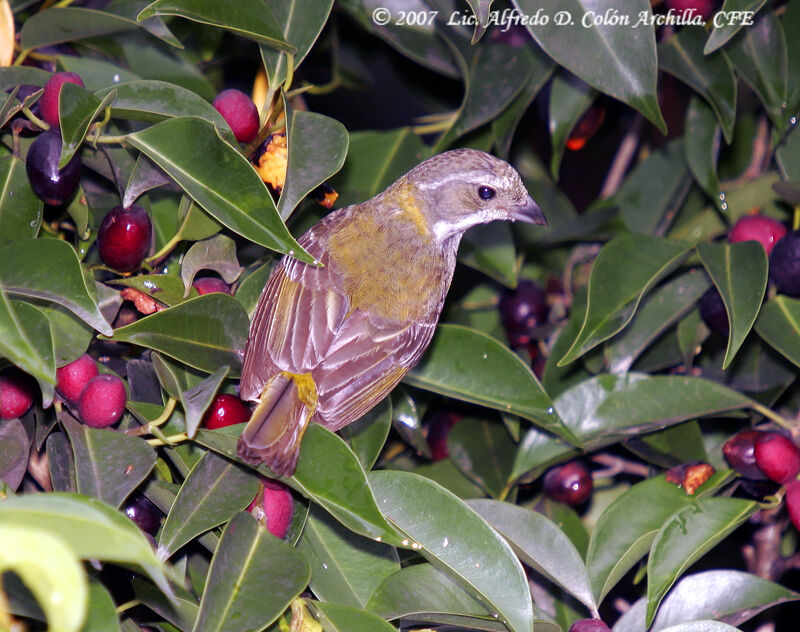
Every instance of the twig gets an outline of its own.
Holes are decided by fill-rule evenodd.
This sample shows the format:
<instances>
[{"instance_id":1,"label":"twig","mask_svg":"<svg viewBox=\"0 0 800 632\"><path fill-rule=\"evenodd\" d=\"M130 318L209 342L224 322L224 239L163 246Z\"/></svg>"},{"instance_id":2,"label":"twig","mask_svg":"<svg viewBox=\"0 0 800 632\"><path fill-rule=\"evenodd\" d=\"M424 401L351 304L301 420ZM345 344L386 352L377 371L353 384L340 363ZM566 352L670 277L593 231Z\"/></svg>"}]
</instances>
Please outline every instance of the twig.
<instances>
[{"instance_id":1,"label":"twig","mask_svg":"<svg viewBox=\"0 0 800 632\"><path fill-rule=\"evenodd\" d=\"M598 478L609 478L621 474L629 474L646 478L650 476L650 470L648 466L637 462L627 460L617 456L607 453L599 453L592 455L591 460L595 463L605 466L606 469L598 470L593 473L593 477Z\"/></svg>"},{"instance_id":2,"label":"twig","mask_svg":"<svg viewBox=\"0 0 800 632\"><path fill-rule=\"evenodd\" d=\"M639 137L643 123L643 117L637 116L635 121L626 134L620 144L599 196L599 199L605 199L612 196L619 188L634 156L639 143Z\"/></svg>"}]
</instances>

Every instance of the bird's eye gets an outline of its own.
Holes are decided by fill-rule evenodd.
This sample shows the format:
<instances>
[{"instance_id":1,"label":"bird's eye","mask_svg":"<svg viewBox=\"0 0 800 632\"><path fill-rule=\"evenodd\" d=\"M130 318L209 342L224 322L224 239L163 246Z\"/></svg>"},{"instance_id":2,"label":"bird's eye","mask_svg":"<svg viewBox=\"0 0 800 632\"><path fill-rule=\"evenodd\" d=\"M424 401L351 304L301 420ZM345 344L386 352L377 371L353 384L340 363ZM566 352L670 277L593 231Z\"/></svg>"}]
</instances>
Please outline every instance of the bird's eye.
<instances>
[{"instance_id":1,"label":"bird's eye","mask_svg":"<svg viewBox=\"0 0 800 632\"><path fill-rule=\"evenodd\" d=\"M488 186L480 186L478 189L478 193L479 197L483 200L490 200L495 196L496 192L494 189Z\"/></svg>"}]
</instances>

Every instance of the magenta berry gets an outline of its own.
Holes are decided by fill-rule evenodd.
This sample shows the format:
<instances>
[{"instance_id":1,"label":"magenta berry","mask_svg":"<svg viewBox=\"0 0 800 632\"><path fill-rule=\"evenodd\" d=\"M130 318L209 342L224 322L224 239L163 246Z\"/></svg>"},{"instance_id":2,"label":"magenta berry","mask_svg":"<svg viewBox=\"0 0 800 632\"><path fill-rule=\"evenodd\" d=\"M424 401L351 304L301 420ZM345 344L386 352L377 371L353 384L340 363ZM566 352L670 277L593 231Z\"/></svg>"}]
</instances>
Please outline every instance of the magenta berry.
<instances>
[{"instance_id":1,"label":"magenta berry","mask_svg":"<svg viewBox=\"0 0 800 632\"><path fill-rule=\"evenodd\" d=\"M193 286L197 291L201 295L212 293L222 293L231 294L230 287L221 279L217 277L202 277L194 279Z\"/></svg>"},{"instance_id":2,"label":"magenta berry","mask_svg":"<svg viewBox=\"0 0 800 632\"><path fill-rule=\"evenodd\" d=\"M69 72L57 72L50 77L44 88L43 93L39 101L40 109L42 117L51 127L58 129L60 125L59 120L59 96L62 88L65 83L73 83L85 88L85 84L77 73Z\"/></svg>"},{"instance_id":3,"label":"magenta berry","mask_svg":"<svg viewBox=\"0 0 800 632\"><path fill-rule=\"evenodd\" d=\"M582 619L574 622L570 627L568 632L611 632L611 630L601 619Z\"/></svg>"},{"instance_id":4,"label":"magenta berry","mask_svg":"<svg viewBox=\"0 0 800 632\"><path fill-rule=\"evenodd\" d=\"M451 430L462 417L454 412L446 411L439 411L433 415L428 430L427 439L431 452L431 457L434 462L449 458L449 450L447 442L447 438Z\"/></svg>"},{"instance_id":5,"label":"magenta berry","mask_svg":"<svg viewBox=\"0 0 800 632\"><path fill-rule=\"evenodd\" d=\"M781 484L785 484L796 477L800 470L800 449L788 438L782 434L775 432L770 432L756 439L754 452L756 463L761 471L770 479Z\"/></svg>"},{"instance_id":6,"label":"magenta berry","mask_svg":"<svg viewBox=\"0 0 800 632\"><path fill-rule=\"evenodd\" d=\"M29 410L33 403L35 391L33 380L26 374L13 368L3 371L0 375L0 419L5 420L21 417Z\"/></svg>"},{"instance_id":7,"label":"magenta berry","mask_svg":"<svg viewBox=\"0 0 800 632\"><path fill-rule=\"evenodd\" d=\"M800 297L800 229L788 233L775 244L769 258L769 267L770 277L780 293L795 297Z\"/></svg>"},{"instance_id":8,"label":"magenta berry","mask_svg":"<svg viewBox=\"0 0 800 632\"><path fill-rule=\"evenodd\" d=\"M728 238L730 243L735 243L743 241L753 240L762 244L769 256L776 242L786 235L787 230L784 224L772 218L762 215L750 215L742 217L738 220L731 230Z\"/></svg>"},{"instance_id":9,"label":"magenta berry","mask_svg":"<svg viewBox=\"0 0 800 632\"><path fill-rule=\"evenodd\" d=\"M249 143L254 140L258 132L259 116L256 106L246 94L236 89L226 89L217 95L212 104L224 118L232 130L237 141Z\"/></svg>"},{"instance_id":10,"label":"magenta berry","mask_svg":"<svg viewBox=\"0 0 800 632\"><path fill-rule=\"evenodd\" d=\"M543 483L545 493L551 498L559 502L573 506L582 504L590 497L593 487L593 481L590 473L586 466L580 461L572 461L567 463L553 467L545 474Z\"/></svg>"},{"instance_id":11,"label":"magenta berry","mask_svg":"<svg viewBox=\"0 0 800 632\"><path fill-rule=\"evenodd\" d=\"M714 0L666 0L666 7L681 15L686 14L685 19L690 19L693 17L699 16L703 22L709 21L714 11L715 5Z\"/></svg>"},{"instance_id":12,"label":"magenta berry","mask_svg":"<svg viewBox=\"0 0 800 632\"><path fill-rule=\"evenodd\" d=\"M26 158L26 173L34 193L46 203L52 205L62 205L71 198L78 186L81 175L81 162L79 157L76 153L62 169L58 167L61 154L62 140L60 134L56 131L51 130L42 133L34 140L29 149Z\"/></svg>"},{"instance_id":13,"label":"magenta berry","mask_svg":"<svg viewBox=\"0 0 800 632\"><path fill-rule=\"evenodd\" d=\"M129 209L125 209L121 206L117 206L107 213L99 227L97 240L100 257L105 264L121 272L132 272L139 267L150 249L152 234L152 223L147 213L140 206L132 205Z\"/></svg>"},{"instance_id":14,"label":"magenta berry","mask_svg":"<svg viewBox=\"0 0 800 632\"><path fill-rule=\"evenodd\" d=\"M81 393L78 403L78 409L79 415L84 424L93 428L105 428L115 423L121 418L125 408L127 397L124 384L121 378L115 375L101 374L90 380Z\"/></svg>"},{"instance_id":15,"label":"magenta berry","mask_svg":"<svg viewBox=\"0 0 800 632\"><path fill-rule=\"evenodd\" d=\"M791 521L796 529L800 530L800 481L796 480L790 480L786 485L786 492L785 499L788 513Z\"/></svg>"},{"instance_id":16,"label":"magenta berry","mask_svg":"<svg viewBox=\"0 0 800 632\"><path fill-rule=\"evenodd\" d=\"M123 509L125 513L141 530L150 535L155 535L160 525L163 514L154 503L141 493L137 493L126 502Z\"/></svg>"},{"instance_id":17,"label":"magenta berry","mask_svg":"<svg viewBox=\"0 0 800 632\"><path fill-rule=\"evenodd\" d=\"M528 279L522 279L514 291L505 292L501 297L499 303L500 316L507 333L511 345L515 347L523 346L529 343L531 339L532 330L546 321L548 309L545 292L539 285Z\"/></svg>"},{"instance_id":18,"label":"magenta berry","mask_svg":"<svg viewBox=\"0 0 800 632\"><path fill-rule=\"evenodd\" d=\"M63 399L73 405L77 403L81 393L88 382L98 375L98 370L96 365L92 358L85 354L76 360L64 366L57 369L56 374L57 382L56 389Z\"/></svg>"},{"instance_id":19,"label":"magenta berry","mask_svg":"<svg viewBox=\"0 0 800 632\"><path fill-rule=\"evenodd\" d=\"M729 466L747 479L763 481L768 479L756 464L755 445L758 438L769 433L752 429L747 429L736 434L723 445L723 455Z\"/></svg>"},{"instance_id":20,"label":"magenta berry","mask_svg":"<svg viewBox=\"0 0 800 632\"><path fill-rule=\"evenodd\" d=\"M292 521L293 511L293 499L288 487L281 483L270 479L262 479L263 493L259 493L247 509L271 534L282 539L286 534Z\"/></svg>"},{"instance_id":21,"label":"magenta berry","mask_svg":"<svg viewBox=\"0 0 800 632\"><path fill-rule=\"evenodd\" d=\"M219 394L215 398L204 416L202 424L206 429L216 429L248 421L250 417L250 410L244 402L234 395L228 394Z\"/></svg>"}]
</instances>

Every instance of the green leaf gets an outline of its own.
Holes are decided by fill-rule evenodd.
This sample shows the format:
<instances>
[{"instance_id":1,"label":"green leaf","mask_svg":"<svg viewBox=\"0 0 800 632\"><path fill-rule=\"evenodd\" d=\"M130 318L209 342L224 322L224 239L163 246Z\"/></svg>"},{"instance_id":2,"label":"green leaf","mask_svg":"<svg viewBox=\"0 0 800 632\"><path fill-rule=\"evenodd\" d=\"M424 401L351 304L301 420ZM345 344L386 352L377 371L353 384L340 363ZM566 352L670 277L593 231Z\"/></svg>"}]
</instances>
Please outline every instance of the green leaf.
<instances>
[{"instance_id":1,"label":"green leaf","mask_svg":"<svg viewBox=\"0 0 800 632\"><path fill-rule=\"evenodd\" d=\"M54 346L55 362L57 367L63 366L77 359L87 350L91 342L93 334L92 329L73 314L61 306L53 303L47 304L37 304L36 308L46 316L50 324L51 337Z\"/></svg>"},{"instance_id":2,"label":"green leaf","mask_svg":"<svg viewBox=\"0 0 800 632\"><path fill-rule=\"evenodd\" d=\"M174 306L187 300L183 296L185 289L183 282L177 275L171 274L138 274L140 275L111 279L107 283L133 288L168 306ZM189 298L195 298L200 295L196 291L189 294Z\"/></svg>"},{"instance_id":3,"label":"green leaf","mask_svg":"<svg viewBox=\"0 0 800 632\"><path fill-rule=\"evenodd\" d=\"M70 444L64 432L50 433L46 441L46 451L48 459L50 477L55 491L60 492L75 492L77 488L74 455Z\"/></svg>"},{"instance_id":4,"label":"green leaf","mask_svg":"<svg viewBox=\"0 0 800 632\"><path fill-rule=\"evenodd\" d=\"M310 588L318 599L357 608L364 608L375 590L385 579L400 569L397 553L392 547L358 535L347 529L318 507L312 504L298 547L312 567Z\"/></svg>"},{"instance_id":5,"label":"green leaf","mask_svg":"<svg viewBox=\"0 0 800 632\"><path fill-rule=\"evenodd\" d=\"M660 67L696 90L711 106L720 124L727 143L732 143L736 112L736 96L737 84L733 70L724 55L720 53L705 55L703 51L705 32L703 28L688 25L681 28L679 32L659 44L658 54Z\"/></svg>"},{"instance_id":6,"label":"green leaf","mask_svg":"<svg viewBox=\"0 0 800 632\"><path fill-rule=\"evenodd\" d=\"M159 351L192 367L210 373L222 366L230 366L232 375L238 375L241 365L240 352L244 347L250 322L241 305L231 296L220 293L212 293L188 300L178 305L145 317L129 325L116 329L110 339L123 342L127 342Z\"/></svg>"},{"instance_id":7,"label":"green leaf","mask_svg":"<svg viewBox=\"0 0 800 632\"><path fill-rule=\"evenodd\" d=\"M731 363L757 318L765 292L768 274L768 264L766 252L760 242L746 241L734 244L720 243L702 243L698 245L697 252L710 277L721 294L728 316L730 331L723 367L727 368Z\"/></svg>"},{"instance_id":8,"label":"green leaf","mask_svg":"<svg viewBox=\"0 0 800 632\"><path fill-rule=\"evenodd\" d=\"M371 613L344 605L333 603L327 603L319 601L307 601L319 622L323 625L324 632L348 632L355 630L362 632L394 632L395 628L381 618Z\"/></svg>"},{"instance_id":9,"label":"green leaf","mask_svg":"<svg viewBox=\"0 0 800 632\"><path fill-rule=\"evenodd\" d=\"M529 589L522 567L508 544L472 510L455 496L435 483L417 475L404 472L377 471L370 474L370 482L384 514L400 529L423 556L468 586L470 591L498 615L498 619L514 632L529 631L533 629L533 611ZM458 533L453 532L453 525L458 525Z\"/></svg>"},{"instance_id":10,"label":"green leaf","mask_svg":"<svg viewBox=\"0 0 800 632\"><path fill-rule=\"evenodd\" d=\"M118 33L134 29L138 26L136 22L107 11L70 7L52 7L45 11L38 11L26 19L20 32L20 44L23 49L31 49Z\"/></svg>"},{"instance_id":11,"label":"green leaf","mask_svg":"<svg viewBox=\"0 0 800 632\"><path fill-rule=\"evenodd\" d=\"M475 15L476 21L471 42L474 45L482 38L488 25L490 10L493 0L466 0Z\"/></svg>"},{"instance_id":12,"label":"green leaf","mask_svg":"<svg viewBox=\"0 0 800 632\"><path fill-rule=\"evenodd\" d=\"M29 66L9 66L0 68L0 87L4 90L12 88L21 84L27 84L39 87L43 87L53 74L41 69Z\"/></svg>"},{"instance_id":13,"label":"green leaf","mask_svg":"<svg viewBox=\"0 0 800 632\"><path fill-rule=\"evenodd\" d=\"M212 560L197 619L193 628L194 632L244 632L248 630L263 629L273 622L301 592L308 583L310 571L306 560L288 544L269 534L249 513L238 513L223 531L222 537Z\"/></svg>"},{"instance_id":14,"label":"green leaf","mask_svg":"<svg viewBox=\"0 0 800 632\"><path fill-rule=\"evenodd\" d=\"M467 504L504 536L523 562L537 571L572 595L587 607L593 615L597 617L597 605L593 596L588 574L580 554L569 539L559 527L541 514L510 503L482 499L467 501Z\"/></svg>"},{"instance_id":15,"label":"green leaf","mask_svg":"<svg viewBox=\"0 0 800 632\"><path fill-rule=\"evenodd\" d=\"M242 272L242 268L239 264L236 253L236 244L231 238L220 234L205 240L194 243L185 254L181 263L181 278L185 287L185 296L189 293L196 273L201 270L212 270L218 273L226 283L230 284L236 281Z\"/></svg>"},{"instance_id":16,"label":"green leaf","mask_svg":"<svg viewBox=\"0 0 800 632\"><path fill-rule=\"evenodd\" d=\"M88 608L86 619L80 632L119 632L120 628L119 621L116 610L116 606L109 592L99 580L91 578L89 583Z\"/></svg>"},{"instance_id":17,"label":"green leaf","mask_svg":"<svg viewBox=\"0 0 800 632\"><path fill-rule=\"evenodd\" d=\"M676 268L684 259L690 248L688 244L662 238L643 235L620 235L608 242L599 253L593 265L589 281L587 309L582 327L569 350L558 362L559 367L568 364L624 328L631 320L644 294L660 280Z\"/></svg>"},{"instance_id":18,"label":"green leaf","mask_svg":"<svg viewBox=\"0 0 800 632\"><path fill-rule=\"evenodd\" d=\"M683 139L685 156L690 169L696 181L713 200L720 210L725 210L728 206L723 203L725 197L721 195L719 178L717 174L717 158L720 147L720 134L721 130L712 110L705 101L694 95L690 101L686 117L686 132Z\"/></svg>"},{"instance_id":19,"label":"green leaf","mask_svg":"<svg viewBox=\"0 0 800 632\"><path fill-rule=\"evenodd\" d=\"M339 433L347 442L358 458L364 470L369 471L374 465L380 455L392 426L393 414L392 399L388 396L358 420L342 428Z\"/></svg>"},{"instance_id":20,"label":"green leaf","mask_svg":"<svg viewBox=\"0 0 800 632\"><path fill-rule=\"evenodd\" d=\"M626 373L642 352L660 335L679 320L692 308L709 285L707 277L698 270L691 270L663 284L644 299L630 324L605 347L605 359L610 373Z\"/></svg>"},{"instance_id":21,"label":"green leaf","mask_svg":"<svg viewBox=\"0 0 800 632\"><path fill-rule=\"evenodd\" d=\"M88 594L86 574L74 551L55 533L44 529L11 523L0 524L0 540L3 544L0 554L0 572L12 571L18 575L35 597L49 624L49 630L61 632L80 632L86 615Z\"/></svg>"},{"instance_id":22,"label":"green leaf","mask_svg":"<svg viewBox=\"0 0 800 632\"><path fill-rule=\"evenodd\" d=\"M674 625L711 618L720 619L739 625L768 608L800 599L800 595L778 584L749 573L733 570L711 570L686 576L679 580L660 605L651 630L657 632ZM646 632L645 618L646 602L644 598L635 603L618 620L614 627L615 632Z\"/></svg>"},{"instance_id":23,"label":"green leaf","mask_svg":"<svg viewBox=\"0 0 800 632\"><path fill-rule=\"evenodd\" d=\"M597 95L596 91L583 81L573 75L562 72L555 75L550 87L550 95L548 112L552 151L550 165L550 169L553 179L558 180L561 161L568 138L583 115L591 105Z\"/></svg>"},{"instance_id":24,"label":"green leaf","mask_svg":"<svg viewBox=\"0 0 800 632\"><path fill-rule=\"evenodd\" d=\"M94 296L94 286L88 286L75 251L68 243L55 239L20 240L0 247L0 284L7 293L32 297L54 302L64 306L102 334L112 335L112 329L101 313ZM59 270L59 275L53 275L53 270Z\"/></svg>"},{"instance_id":25,"label":"green leaf","mask_svg":"<svg viewBox=\"0 0 800 632\"><path fill-rule=\"evenodd\" d=\"M668 590L686 569L727 536L760 508L757 502L736 498L699 498L690 506L680 509L663 525L654 539L648 563L647 609L646 622L648 627L652 622L659 604Z\"/></svg>"},{"instance_id":26,"label":"green leaf","mask_svg":"<svg viewBox=\"0 0 800 632\"><path fill-rule=\"evenodd\" d=\"M150 473L156 463L156 453L152 448L139 438L109 429L94 429L78 422L68 414L62 413L61 421L68 434L75 457L78 493L97 498L114 507L119 507Z\"/></svg>"},{"instance_id":27,"label":"green leaf","mask_svg":"<svg viewBox=\"0 0 800 632\"><path fill-rule=\"evenodd\" d=\"M167 600L162 593L155 589L152 585L137 578L133 578L131 582L135 598L180 630L191 630L198 613L199 607L198 601L193 596L185 594L181 590L175 597L174 601ZM206 562L206 572L208 568L208 562Z\"/></svg>"},{"instance_id":28,"label":"green leaf","mask_svg":"<svg viewBox=\"0 0 800 632\"><path fill-rule=\"evenodd\" d=\"M348 133L344 126L336 120L318 113L294 110L286 98L284 102L288 147L288 161L285 181L278 204L278 209L282 219L287 219L304 197L342 168L347 154L348 142Z\"/></svg>"},{"instance_id":29,"label":"green leaf","mask_svg":"<svg viewBox=\"0 0 800 632\"><path fill-rule=\"evenodd\" d=\"M495 339L468 328L452 325L440 325L432 342L421 362L405 378L406 383L437 393L496 409L506 413L519 415L572 442L576 439L553 410L552 403L539 382L528 366L516 355Z\"/></svg>"},{"instance_id":30,"label":"green leaf","mask_svg":"<svg viewBox=\"0 0 800 632\"><path fill-rule=\"evenodd\" d=\"M197 463L186 478L169 512L159 535L158 554L163 559L170 557L183 546L199 535L229 520L238 512L247 507L257 494L259 485L258 478L251 472L228 460L213 453L206 453Z\"/></svg>"},{"instance_id":31,"label":"green leaf","mask_svg":"<svg viewBox=\"0 0 800 632\"><path fill-rule=\"evenodd\" d=\"M777 295L765 303L762 307L755 325L757 333L769 344L796 365L800 367L800 300L783 295Z\"/></svg>"},{"instance_id":32,"label":"green leaf","mask_svg":"<svg viewBox=\"0 0 800 632\"><path fill-rule=\"evenodd\" d=\"M661 131L666 133L666 125L659 109L656 93L657 67L655 41L655 27L651 24L639 24L632 28L641 14L651 15L649 3L644 0L632 0L621 9L612 1L592 2L581 0L535 2L534 0L514 0L514 4L523 15L533 16L538 13L553 17L560 11L570 16L570 24L559 24L553 18L546 24L529 23L525 25L541 47L560 64L595 88L637 109ZM603 17L609 13L629 21L630 27ZM598 26L592 22L593 17L600 18Z\"/></svg>"},{"instance_id":33,"label":"green leaf","mask_svg":"<svg viewBox=\"0 0 800 632\"><path fill-rule=\"evenodd\" d=\"M467 231L462 239L458 254L458 261L480 271L508 287L516 287L518 272L518 260L511 225L507 222L493 222L486 225L482 225L479 229Z\"/></svg>"},{"instance_id":34,"label":"green leaf","mask_svg":"<svg viewBox=\"0 0 800 632\"><path fill-rule=\"evenodd\" d=\"M261 0L256 0L246 3L223 3L205 0L156 0L139 13L138 19L142 20L155 16L176 15L200 23L222 28L233 33L290 53L295 52L295 48L284 40L279 26L269 6Z\"/></svg>"},{"instance_id":35,"label":"green leaf","mask_svg":"<svg viewBox=\"0 0 800 632\"><path fill-rule=\"evenodd\" d=\"M21 240L33 239L37 236L41 224L43 211L43 203L33 192L30 186L25 169L25 163L16 156L1 156L0 161L0 244Z\"/></svg>"},{"instance_id":36,"label":"green leaf","mask_svg":"<svg viewBox=\"0 0 800 632\"><path fill-rule=\"evenodd\" d=\"M72 158L83 142L90 125L110 104L116 98L116 92L112 90L108 92L102 100L75 83L66 82L59 93L59 115L62 140L62 150L58 168L63 168Z\"/></svg>"},{"instance_id":37,"label":"green leaf","mask_svg":"<svg viewBox=\"0 0 800 632\"><path fill-rule=\"evenodd\" d=\"M12 490L16 490L21 483L27 469L31 442L20 419L10 419L3 422L0 426L0 484L5 484Z\"/></svg>"},{"instance_id":38,"label":"green leaf","mask_svg":"<svg viewBox=\"0 0 800 632\"><path fill-rule=\"evenodd\" d=\"M374 496L368 484L366 475L354 454L340 437L316 423L311 423L304 435L297 468L293 477L284 481L321 506L346 527L356 533L392 544L399 543L400 539L378 509ZM233 460L238 460L236 445L238 436L219 431L201 430L197 434L195 441ZM274 478L274 474L263 464L257 470L266 477ZM335 477L330 476L330 472L337 472Z\"/></svg>"},{"instance_id":39,"label":"green leaf","mask_svg":"<svg viewBox=\"0 0 800 632\"><path fill-rule=\"evenodd\" d=\"M460 420L453 428L447 437L447 443L451 459L462 472L491 496L501 500L509 491L508 482L516 449L516 445L499 419L490 420L485 418L466 417Z\"/></svg>"},{"instance_id":40,"label":"green leaf","mask_svg":"<svg viewBox=\"0 0 800 632\"><path fill-rule=\"evenodd\" d=\"M96 96L104 97L106 93L116 88L116 85L122 82L136 81L141 80L139 76L117 64L93 58L68 55L61 55L59 59L59 67L66 71L74 72L80 75L86 86L87 90L94 91L102 91L102 94L96 92Z\"/></svg>"},{"instance_id":41,"label":"green leaf","mask_svg":"<svg viewBox=\"0 0 800 632\"><path fill-rule=\"evenodd\" d=\"M734 12L757 12L766 4L766 0L725 0L721 10L718 12L725 16L732 12L732 16L742 16L742 18L736 19L721 19L719 26L714 23L714 29L710 34L703 50L704 54L709 55L723 46L745 25L745 21L743 14Z\"/></svg>"},{"instance_id":42,"label":"green leaf","mask_svg":"<svg viewBox=\"0 0 800 632\"><path fill-rule=\"evenodd\" d=\"M161 564L158 560L149 542L137 526L122 513L97 500L76 494L57 492L43 494L27 494L9 498L0 503L0 523L28 528L47 530L63 539L78 557L134 564L140 566L169 599L173 594Z\"/></svg>"},{"instance_id":43,"label":"green leaf","mask_svg":"<svg viewBox=\"0 0 800 632\"><path fill-rule=\"evenodd\" d=\"M308 263L314 261L294 240L279 217L275 205L264 184L246 158L219 136L213 125L202 119L191 117L178 117L163 121L126 137L126 141L144 153L170 175L193 199L216 219L235 232L265 247L295 256Z\"/></svg>"},{"instance_id":44,"label":"green leaf","mask_svg":"<svg viewBox=\"0 0 800 632\"><path fill-rule=\"evenodd\" d=\"M299 66L319 36L330 14L333 4L332 0L278 0L268 0L268 4L286 42L297 50L292 57L293 70ZM287 73L287 56L285 52L275 50L266 46L261 46L261 55L269 85L277 88L285 81Z\"/></svg>"}]
</instances>

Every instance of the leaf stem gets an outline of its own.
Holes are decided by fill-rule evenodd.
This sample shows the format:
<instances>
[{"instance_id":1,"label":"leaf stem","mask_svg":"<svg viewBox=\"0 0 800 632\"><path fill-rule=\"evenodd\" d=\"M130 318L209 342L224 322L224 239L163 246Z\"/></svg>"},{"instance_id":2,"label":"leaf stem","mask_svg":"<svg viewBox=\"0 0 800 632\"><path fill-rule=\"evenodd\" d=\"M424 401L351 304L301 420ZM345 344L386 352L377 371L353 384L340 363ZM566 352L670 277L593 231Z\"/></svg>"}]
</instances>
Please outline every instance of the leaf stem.
<instances>
[{"instance_id":1,"label":"leaf stem","mask_svg":"<svg viewBox=\"0 0 800 632\"><path fill-rule=\"evenodd\" d=\"M799 230L800 226L800 204L795 206L793 216L793 231Z\"/></svg>"},{"instance_id":2,"label":"leaf stem","mask_svg":"<svg viewBox=\"0 0 800 632\"><path fill-rule=\"evenodd\" d=\"M792 432L793 435L797 434L800 429L797 425L788 420L774 411L765 406L756 402L754 402L751 407L755 411L775 422L780 426Z\"/></svg>"},{"instance_id":3,"label":"leaf stem","mask_svg":"<svg viewBox=\"0 0 800 632\"><path fill-rule=\"evenodd\" d=\"M147 444L152 446L173 445L188 440L188 435L184 432L169 436L162 439L153 439L145 440Z\"/></svg>"},{"instance_id":4,"label":"leaf stem","mask_svg":"<svg viewBox=\"0 0 800 632\"><path fill-rule=\"evenodd\" d=\"M177 400L170 396L161 414L154 420L142 426L126 431L126 434L138 436L149 434L156 434L156 429L167 421L173 413Z\"/></svg>"},{"instance_id":5,"label":"leaf stem","mask_svg":"<svg viewBox=\"0 0 800 632\"><path fill-rule=\"evenodd\" d=\"M181 231L178 231L159 251L144 261L148 263L157 261L166 255L173 250L182 239Z\"/></svg>"},{"instance_id":6,"label":"leaf stem","mask_svg":"<svg viewBox=\"0 0 800 632\"><path fill-rule=\"evenodd\" d=\"M22 110L23 114L32 122L39 127L44 130L50 130L50 125L43 120L38 117L31 111L29 107L23 107Z\"/></svg>"},{"instance_id":7,"label":"leaf stem","mask_svg":"<svg viewBox=\"0 0 800 632\"><path fill-rule=\"evenodd\" d=\"M126 611L130 609L138 606L142 604L141 600L135 599L130 601L129 601L119 605L116 609L116 614L121 614Z\"/></svg>"}]
</instances>

